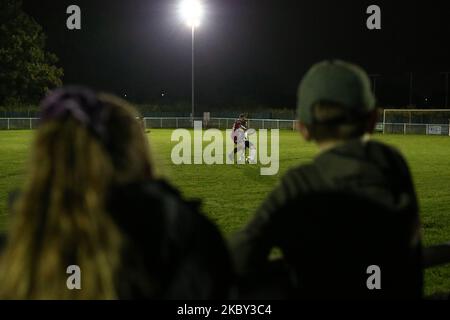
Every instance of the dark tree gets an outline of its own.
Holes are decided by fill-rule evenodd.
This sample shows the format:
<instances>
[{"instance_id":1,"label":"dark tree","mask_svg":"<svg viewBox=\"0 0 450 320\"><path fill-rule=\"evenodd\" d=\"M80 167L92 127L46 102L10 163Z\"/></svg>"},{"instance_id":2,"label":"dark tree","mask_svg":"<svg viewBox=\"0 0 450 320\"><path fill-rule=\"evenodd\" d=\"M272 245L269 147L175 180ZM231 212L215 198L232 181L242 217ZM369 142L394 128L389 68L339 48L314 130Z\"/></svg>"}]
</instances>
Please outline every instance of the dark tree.
<instances>
[{"instance_id":1,"label":"dark tree","mask_svg":"<svg viewBox=\"0 0 450 320\"><path fill-rule=\"evenodd\" d=\"M61 77L63 76L63 69L56 66L57 58L54 54L45 51L45 47L46 37L41 26L32 18L25 13L22 9L22 1L18 0L0 0L0 105L8 106L28 103L35 104L50 89L62 85Z\"/></svg>"}]
</instances>

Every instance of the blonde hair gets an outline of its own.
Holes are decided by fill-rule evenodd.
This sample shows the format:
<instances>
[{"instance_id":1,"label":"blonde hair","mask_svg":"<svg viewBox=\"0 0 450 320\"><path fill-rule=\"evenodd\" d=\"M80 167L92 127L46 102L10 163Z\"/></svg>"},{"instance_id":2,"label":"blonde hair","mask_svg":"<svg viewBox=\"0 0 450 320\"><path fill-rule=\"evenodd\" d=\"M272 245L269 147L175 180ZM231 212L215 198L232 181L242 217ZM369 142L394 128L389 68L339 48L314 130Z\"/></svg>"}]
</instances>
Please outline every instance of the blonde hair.
<instances>
[{"instance_id":1,"label":"blonde hair","mask_svg":"<svg viewBox=\"0 0 450 320\"><path fill-rule=\"evenodd\" d=\"M120 231L107 211L108 193L112 185L130 182L136 179L149 179L152 175L148 146L141 127L134 117L135 111L124 102L108 95L99 95L99 100L105 104L110 114L106 121L108 134L113 127L117 134L112 134L109 143L102 143L77 121L71 118L61 121L51 121L42 125L36 133L27 181L16 204L7 244L0 259L0 299L117 299L118 295L116 286L120 270L121 252L124 241ZM81 290L68 290L66 283L69 276L66 272L68 265L78 265L81 270Z\"/></svg>"}]
</instances>

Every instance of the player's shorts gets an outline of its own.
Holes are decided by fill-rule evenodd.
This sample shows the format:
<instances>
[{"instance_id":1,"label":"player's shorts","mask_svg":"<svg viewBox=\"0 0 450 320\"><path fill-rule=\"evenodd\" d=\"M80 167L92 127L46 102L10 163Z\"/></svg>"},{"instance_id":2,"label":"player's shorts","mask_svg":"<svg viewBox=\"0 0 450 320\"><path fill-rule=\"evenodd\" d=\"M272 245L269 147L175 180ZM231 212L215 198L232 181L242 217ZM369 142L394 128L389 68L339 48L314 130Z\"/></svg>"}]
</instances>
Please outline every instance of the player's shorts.
<instances>
[{"instance_id":1,"label":"player's shorts","mask_svg":"<svg viewBox=\"0 0 450 320\"><path fill-rule=\"evenodd\" d=\"M245 141L245 148L250 148L250 143L247 139L247 141ZM237 142L237 137L235 137L234 139L234 143L236 146Z\"/></svg>"}]
</instances>

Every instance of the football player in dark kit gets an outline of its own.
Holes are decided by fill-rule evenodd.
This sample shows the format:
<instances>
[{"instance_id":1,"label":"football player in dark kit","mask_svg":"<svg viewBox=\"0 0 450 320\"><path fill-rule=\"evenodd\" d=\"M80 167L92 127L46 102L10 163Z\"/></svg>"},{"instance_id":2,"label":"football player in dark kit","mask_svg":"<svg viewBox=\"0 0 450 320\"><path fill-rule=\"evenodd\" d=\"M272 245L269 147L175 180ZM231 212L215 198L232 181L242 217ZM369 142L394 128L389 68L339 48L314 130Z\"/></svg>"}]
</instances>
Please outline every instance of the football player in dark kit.
<instances>
[{"instance_id":1,"label":"football player in dark kit","mask_svg":"<svg viewBox=\"0 0 450 320\"><path fill-rule=\"evenodd\" d=\"M412 259L408 265L414 265L399 283L406 284L400 295L420 297L422 286L420 263L416 263L421 251L420 232L417 199L408 167L402 155L395 149L382 143L369 139L369 134L373 132L376 122L375 98L372 93L368 76L360 67L341 61L326 61L314 65L304 77L298 90L298 106L299 130L304 139L315 142L321 151L311 163L292 168L284 175L276 188L269 194L247 226L231 239L237 269L243 277L261 275L255 282L268 278L260 273L268 264L268 256L273 248L280 248L286 264L293 274L291 283L297 296L318 297L328 292L332 287L321 287L322 282L333 281L349 269L336 269L337 274L333 275L333 269L339 262L352 267L358 263L352 261L366 254L365 241L373 243L375 250L384 251L383 242L390 241L386 246L394 248L396 244L405 242L410 251L404 261ZM334 290L334 297L351 285L348 281L335 286L345 286ZM354 219L347 219L351 206L359 206ZM367 291L366 282L367 276L365 267L361 279L361 289ZM344 256L345 247L354 246L357 254ZM399 223L392 235L388 231L393 228L397 217L404 217L404 222ZM325 252L317 253L321 242L325 243ZM347 242L343 241L354 231L356 235ZM373 238L362 240L373 232ZM343 209L332 204L339 203ZM354 290L349 296L358 294ZM393 213L383 216L383 212ZM339 246L341 240L344 244Z\"/></svg>"}]
</instances>

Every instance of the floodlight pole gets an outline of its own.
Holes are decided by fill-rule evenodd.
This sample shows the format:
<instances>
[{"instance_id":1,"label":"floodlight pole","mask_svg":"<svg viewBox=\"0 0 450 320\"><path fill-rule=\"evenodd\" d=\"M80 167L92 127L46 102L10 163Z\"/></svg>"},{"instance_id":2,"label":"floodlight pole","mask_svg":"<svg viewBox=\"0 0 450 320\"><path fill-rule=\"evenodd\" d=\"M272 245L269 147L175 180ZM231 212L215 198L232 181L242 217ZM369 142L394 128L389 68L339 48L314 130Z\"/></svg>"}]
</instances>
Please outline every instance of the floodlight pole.
<instances>
[{"instance_id":1,"label":"floodlight pole","mask_svg":"<svg viewBox=\"0 0 450 320\"><path fill-rule=\"evenodd\" d=\"M409 106L412 107L413 99L413 72L410 72L410 76L409 93Z\"/></svg>"},{"instance_id":2,"label":"floodlight pole","mask_svg":"<svg viewBox=\"0 0 450 320\"><path fill-rule=\"evenodd\" d=\"M194 48L195 50L194 44L195 46L195 26L196 25L192 24L192 106L191 115L193 125L194 123L195 101L195 52Z\"/></svg>"},{"instance_id":3,"label":"floodlight pole","mask_svg":"<svg viewBox=\"0 0 450 320\"><path fill-rule=\"evenodd\" d=\"M448 107L449 97L449 76L450 72L441 72L445 77L445 105L446 109Z\"/></svg>"},{"instance_id":4,"label":"floodlight pole","mask_svg":"<svg viewBox=\"0 0 450 320\"><path fill-rule=\"evenodd\" d=\"M379 74L370 74L369 76L372 80L372 87L373 95L376 96L377 82L377 78L381 77L381 75Z\"/></svg>"}]
</instances>

